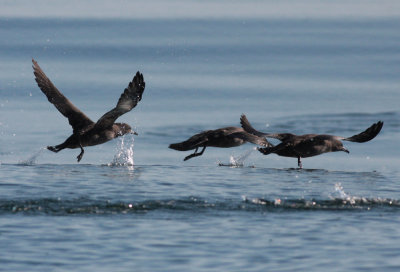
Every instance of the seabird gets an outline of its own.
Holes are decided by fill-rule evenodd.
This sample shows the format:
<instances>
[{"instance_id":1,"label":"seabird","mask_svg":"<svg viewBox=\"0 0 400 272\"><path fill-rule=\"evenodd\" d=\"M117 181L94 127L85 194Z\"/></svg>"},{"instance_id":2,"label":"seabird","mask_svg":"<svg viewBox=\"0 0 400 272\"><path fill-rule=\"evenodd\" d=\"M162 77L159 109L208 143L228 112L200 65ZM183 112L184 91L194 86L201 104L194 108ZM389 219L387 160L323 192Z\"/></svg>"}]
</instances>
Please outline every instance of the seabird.
<instances>
[{"instance_id":1,"label":"seabird","mask_svg":"<svg viewBox=\"0 0 400 272\"><path fill-rule=\"evenodd\" d=\"M289 157L293 157L298 159L298 167L302 168L301 158L305 158L314 156L329 152L344 151L342 152L350 153L343 145L342 140L361 143L369 141L376 137L381 130L383 125L382 121L375 123L367 129L360 133L347 138L333 135L315 134L296 135L289 133L274 133L272 134L260 132L254 129L249 122L245 115L242 115L240 121L244 130L254 135L261 137L266 137L278 139L282 142L279 145L262 148L258 148L259 151L265 155L274 153L280 156Z\"/></svg>"},{"instance_id":2,"label":"seabird","mask_svg":"<svg viewBox=\"0 0 400 272\"><path fill-rule=\"evenodd\" d=\"M271 144L264 137L260 137L247 132L243 129L239 127L226 127L220 129L204 131L194 135L187 140L179 143L170 144L168 148L174 149L180 151L186 151L190 150L195 149L194 153L184 158L184 162L185 161L194 157L201 156L205 150L207 146L211 147L215 147L226 148L239 146L247 142L251 142L251 143L266 147L271 146ZM199 147L202 147L202 149L198 154L197 152Z\"/></svg>"},{"instance_id":3,"label":"seabird","mask_svg":"<svg viewBox=\"0 0 400 272\"><path fill-rule=\"evenodd\" d=\"M106 113L95 123L90 119L67 99L52 83L42 70L36 61L32 59L34 73L36 82L41 90L47 97L50 103L54 105L60 113L66 117L73 129L72 135L66 139L64 143L54 146L49 146L46 148L54 152L58 152L66 148L74 149L80 147L81 151L77 158L78 163L82 159L84 152L83 147L98 145L128 133L136 134L127 123L114 123L117 118L133 109L141 99L145 86L143 75L138 71L131 82L121 95L115 108Z\"/></svg>"}]
</instances>

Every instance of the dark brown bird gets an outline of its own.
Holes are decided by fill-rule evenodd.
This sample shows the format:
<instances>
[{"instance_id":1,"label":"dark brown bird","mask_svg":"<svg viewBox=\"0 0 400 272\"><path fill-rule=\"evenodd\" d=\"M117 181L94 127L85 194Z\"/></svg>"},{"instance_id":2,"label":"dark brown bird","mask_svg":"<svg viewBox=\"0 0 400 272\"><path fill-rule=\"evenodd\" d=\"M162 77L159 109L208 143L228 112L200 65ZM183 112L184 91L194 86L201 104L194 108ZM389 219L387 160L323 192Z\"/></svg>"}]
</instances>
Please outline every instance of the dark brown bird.
<instances>
[{"instance_id":1,"label":"dark brown bird","mask_svg":"<svg viewBox=\"0 0 400 272\"><path fill-rule=\"evenodd\" d=\"M97 145L104 143L117 137L130 133L136 134L127 123L114 123L117 118L133 109L141 99L145 86L143 75L138 71L131 82L121 95L115 108L106 113L95 123L69 101L52 83L42 70L36 61L32 58L35 79L40 89L47 97L50 103L54 105L60 113L66 117L73 129L73 134L69 137L61 144L54 146L49 146L46 148L54 152L58 152L66 148L74 149L80 147L81 151L77 158L78 162L82 159L84 152L83 147Z\"/></svg>"},{"instance_id":2,"label":"dark brown bird","mask_svg":"<svg viewBox=\"0 0 400 272\"><path fill-rule=\"evenodd\" d=\"M329 152L343 151L349 154L349 152L343 145L342 140L361 143L369 141L376 137L381 130L383 125L382 121L377 122L364 131L356 135L347 138L333 135L314 134L296 135L289 133L278 133L272 134L260 132L254 129L249 122L245 115L242 115L240 121L244 130L254 135L261 137L266 137L278 139L282 142L276 146L261 148L257 148L260 152L266 155L274 153L280 156L289 157L293 157L298 159L298 167L302 168L301 158L305 158L314 156Z\"/></svg>"},{"instance_id":3,"label":"dark brown bird","mask_svg":"<svg viewBox=\"0 0 400 272\"><path fill-rule=\"evenodd\" d=\"M186 141L169 145L169 148L174 149L180 151L186 151L190 150L195 149L194 153L184 158L184 161L194 157L201 156L205 150L207 146L211 147L215 147L226 148L239 146L247 142L249 142L266 147L271 146L269 142L263 137L259 137L255 135L251 134L247 132L243 129L239 127L227 127L219 129L203 131L191 137ZM198 147L202 147L201 152L197 153Z\"/></svg>"}]
</instances>

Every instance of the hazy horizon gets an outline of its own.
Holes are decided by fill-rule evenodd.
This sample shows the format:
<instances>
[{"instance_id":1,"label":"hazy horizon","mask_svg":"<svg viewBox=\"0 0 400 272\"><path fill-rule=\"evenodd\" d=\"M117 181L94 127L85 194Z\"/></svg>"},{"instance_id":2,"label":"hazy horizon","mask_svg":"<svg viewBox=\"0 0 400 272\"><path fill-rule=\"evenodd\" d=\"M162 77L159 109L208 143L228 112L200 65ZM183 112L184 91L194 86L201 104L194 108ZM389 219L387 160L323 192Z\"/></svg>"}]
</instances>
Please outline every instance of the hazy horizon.
<instances>
[{"instance_id":1,"label":"hazy horizon","mask_svg":"<svg viewBox=\"0 0 400 272\"><path fill-rule=\"evenodd\" d=\"M16 0L18 1L1 1L0 17L7 18L19 18L23 17L32 18L111 18L153 19L158 18L162 19L207 18L254 18L292 18L303 19L362 18L367 19L400 17L400 2L391 0L379 1L323 1L319 0L305 1L260 1L256 0L246 1L184 1L180 0L168 1L162 1L158 0L145 2L118 0L114 1L79 1L75 0L67 1L40 0L36 1Z\"/></svg>"}]
</instances>

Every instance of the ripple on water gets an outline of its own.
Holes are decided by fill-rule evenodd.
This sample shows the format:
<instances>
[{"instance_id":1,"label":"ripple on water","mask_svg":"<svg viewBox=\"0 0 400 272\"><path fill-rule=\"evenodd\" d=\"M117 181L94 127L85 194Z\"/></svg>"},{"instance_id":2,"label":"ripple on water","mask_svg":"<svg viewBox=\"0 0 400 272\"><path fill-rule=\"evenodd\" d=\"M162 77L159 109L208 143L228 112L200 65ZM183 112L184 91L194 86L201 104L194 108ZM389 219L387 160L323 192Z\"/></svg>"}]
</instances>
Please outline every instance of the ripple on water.
<instances>
[{"instance_id":1,"label":"ripple on water","mask_svg":"<svg viewBox=\"0 0 400 272\"><path fill-rule=\"evenodd\" d=\"M230 212L234 211L255 212L281 212L288 211L292 212L301 211L366 211L382 209L396 211L400 211L400 200L395 199L379 198L350 197L326 199L291 199L277 198L273 199L257 198L248 198L244 195L241 200L224 200L212 202L201 198L193 197L174 199L114 202L107 200L97 200L85 198L78 199L64 200L60 198L48 198L24 200L0 200L0 214L13 214L20 213L34 215L41 215L43 214L57 216L64 215L115 214L138 213L146 213L160 210L164 212L182 211L212 213L219 213L222 211Z\"/></svg>"}]
</instances>

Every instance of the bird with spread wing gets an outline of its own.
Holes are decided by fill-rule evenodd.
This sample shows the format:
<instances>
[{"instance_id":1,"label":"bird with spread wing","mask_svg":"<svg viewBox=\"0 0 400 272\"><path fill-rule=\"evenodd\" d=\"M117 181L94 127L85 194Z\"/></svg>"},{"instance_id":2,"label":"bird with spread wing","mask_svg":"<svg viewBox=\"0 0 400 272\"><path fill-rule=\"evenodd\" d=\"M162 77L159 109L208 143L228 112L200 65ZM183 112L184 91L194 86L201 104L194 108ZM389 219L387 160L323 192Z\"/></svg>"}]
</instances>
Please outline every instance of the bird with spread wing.
<instances>
[{"instance_id":1,"label":"bird with spread wing","mask_svg":"<svg viewBox=\"0 0 400 272\"><path fill-rule=\"evenodd\" d=\"M81 151L77 158L78 162L82 159L84 152L83 147L97 145L101 144L128 133L136 134L127 123L115 123L116 119L122 115L132 110L142 98L145 87L145 83L142 74L138 71L132 80L121 95L115 108L106 113L95 123L67 99L53 84L40 67L36 61L32 59L34 73L36 82L41 90L52 104L56 107L59 112L68 119L70 125L72 126L73 132L63 143L55 146L49 146L46 148L54 152L58 152L66 148L74 149L80 147Z\"/></svg>"},{"instance_id":2,"label":"bird with spread wing","mask_svg":"<svg viewBox=\"0 0 400 272\"><path fill-rule=\"evenodd\" d=\"M305 158L319 155L324 153L340 151L348 153L350 152L343 146L342 140L361 143L369 141L376 137L384 126L382 121L375 123L361 133L348 137L344 137L332 135L318 134L313 134L297 135L289 133L264 133L256 130L252 126L245 115L241 115L240 121L243 129L247 132L259 137L275 138L281 141L278 145L269 147L259 148L258 149L262 154L266 155L274 153L280 156L289 157L293 157L298 159L298 167L302 168L301 158Z\"/></svg>"}]
</instances>

